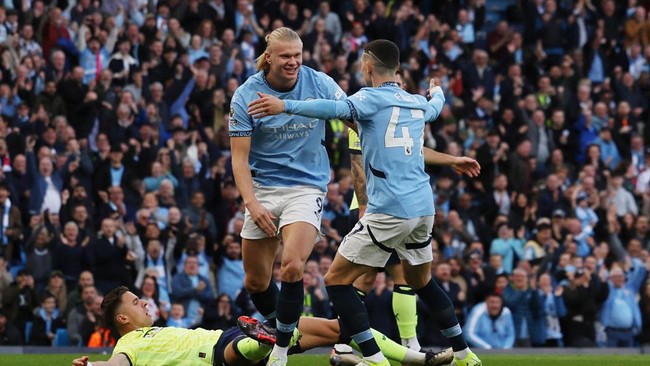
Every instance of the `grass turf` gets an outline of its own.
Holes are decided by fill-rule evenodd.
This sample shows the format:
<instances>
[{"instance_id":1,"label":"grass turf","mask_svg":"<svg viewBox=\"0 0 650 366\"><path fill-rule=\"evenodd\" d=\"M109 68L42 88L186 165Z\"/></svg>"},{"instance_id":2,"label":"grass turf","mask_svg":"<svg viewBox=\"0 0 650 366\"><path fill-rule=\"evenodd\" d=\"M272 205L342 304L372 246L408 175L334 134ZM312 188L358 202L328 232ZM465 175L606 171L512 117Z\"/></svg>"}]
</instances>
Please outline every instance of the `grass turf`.
<instances>
[{"instance_id":1,"label":"grass turf","mask_svg":"<svg viewBox=\"0 0 650 366\"><path fill-rule=\"evenodd\" d=\"M595 365L604 366L645 366L650 365L650 355L575 355L569 356L505 355L481 355L484 366L557 366L561 365L584 366L591 366ZM0 366L47 366L70 365L72 360L80 355L54 354L50 355L36 354L34 355L0 355ZM289 358L289 366L300 366L327 365L327 355L296 355ZM106 360L109 355L90 355L90 361Z\"/></svg>"}]
</instances>

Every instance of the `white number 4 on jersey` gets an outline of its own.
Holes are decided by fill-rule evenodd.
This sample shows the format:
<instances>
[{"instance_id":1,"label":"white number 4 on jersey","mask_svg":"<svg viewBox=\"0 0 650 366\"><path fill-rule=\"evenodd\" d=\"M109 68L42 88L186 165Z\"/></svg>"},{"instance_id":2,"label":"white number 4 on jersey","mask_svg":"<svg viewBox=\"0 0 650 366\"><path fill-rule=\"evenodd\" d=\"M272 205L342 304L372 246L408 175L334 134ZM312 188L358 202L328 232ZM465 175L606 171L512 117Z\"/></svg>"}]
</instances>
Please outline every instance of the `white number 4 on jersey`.
<instances>
[{"instance_id":1,"label":"white number 4 on jersey","mask_svg":"<svg viewBox=\"0 0 650 366\"><path fill-rule=\"evenodd\" d=\"M403 147L405 155L409 156L412 155L412 149L414 145L413 139L410 134L408 127L401 127L401 137L395 136L401 109L400 107L393 107L391 117L385 133L385 148L399 147ZM421 119L425 118L422 110L418 109L410 109L411 117Z\"/></svg>"}]
</instances>

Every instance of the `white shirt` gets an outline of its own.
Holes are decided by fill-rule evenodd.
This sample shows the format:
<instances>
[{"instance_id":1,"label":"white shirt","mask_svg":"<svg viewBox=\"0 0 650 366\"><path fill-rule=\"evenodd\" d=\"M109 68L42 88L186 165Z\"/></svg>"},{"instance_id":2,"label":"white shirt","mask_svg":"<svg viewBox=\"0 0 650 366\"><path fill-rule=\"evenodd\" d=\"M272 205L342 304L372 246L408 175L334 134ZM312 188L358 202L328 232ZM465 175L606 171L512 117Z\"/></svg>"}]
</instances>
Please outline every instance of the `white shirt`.
<instances>
[{"instance_id":1,"label":"white shirt","mask_svg":"<svg viewBox=\"0 0 650 366\"><path fill-rule=\"evenodd\" d=\"M41 211L49 210L50 213L58 214L62 205L60 193L54 184L51 177L44 177L47 184L47 187L43 202L43 205Z\"/></svg>"}]
</instances>

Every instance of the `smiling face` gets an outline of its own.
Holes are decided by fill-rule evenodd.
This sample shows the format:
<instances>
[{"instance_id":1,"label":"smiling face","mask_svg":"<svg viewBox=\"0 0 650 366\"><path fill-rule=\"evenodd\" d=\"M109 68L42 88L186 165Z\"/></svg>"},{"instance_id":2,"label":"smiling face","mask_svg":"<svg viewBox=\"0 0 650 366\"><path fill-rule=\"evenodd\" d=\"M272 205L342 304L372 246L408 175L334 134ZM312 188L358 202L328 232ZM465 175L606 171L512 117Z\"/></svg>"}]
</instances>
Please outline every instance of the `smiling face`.
<instances>
[{"instance_id":1,"label":"smiling face","mask_svg":"<svg viewBox=\"0 0 650 366\"><path fill-rule=\"evenodd\" d=\"M292 40L290 41L278 41L273 43L265 55L266 60L270 65L270 69L268 77L271 83L280 88L290 88L296 83L298 76L299 69L302 64L302 42L298 40Z\"/></svg>"}]
</instances>

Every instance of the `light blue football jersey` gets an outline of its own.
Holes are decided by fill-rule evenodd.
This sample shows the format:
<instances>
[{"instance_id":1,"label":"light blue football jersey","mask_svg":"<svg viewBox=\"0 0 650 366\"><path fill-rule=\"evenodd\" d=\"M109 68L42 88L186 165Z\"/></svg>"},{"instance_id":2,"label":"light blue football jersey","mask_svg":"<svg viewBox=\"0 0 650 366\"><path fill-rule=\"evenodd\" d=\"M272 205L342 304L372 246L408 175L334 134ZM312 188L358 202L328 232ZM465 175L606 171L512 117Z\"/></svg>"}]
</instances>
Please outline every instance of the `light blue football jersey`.
<instances>
[{"instance_id":1,"label":"light blue football jersey","mask_svg":"<svg viewBox=\"0 0 650 366\"><path fill-rule=\"evenodd\" d=\"M304 100L318 99L345 100L346 96L334 80L325 74L301 65L297 82L294 88L287 92L276 91L266 80L264 72L259 72L251 77L236 90L231 103L229 133L231 137L251 137L250 166L254 181L262 186L277 187L313 186L325 191L330 178L329 160L324 143L325 139L325 125L322 119L304 117L285 113L256 119L247 113L249 103L259 98L257 92L273 95L281 99Z\"/></svg>"},{"instance_id":2,"label":"light blue football jersey","mask_svg":"<svg viewBox=\"0 0 650 366\"><path fill-rule=\"evenodd\" d=\"M435 120L440 112L422 96L408 93L402 90L397 83L384 83L381 87L363 88L347 100L352 116L358 123L367 180L367 189L369 197L367 212L388 214L399 218L411 218L435 214L433 194L428 175L424 168L423 146L424 136L424 123Z\"/></svg>"},{"instance_id":3,"label":"light blue football jersey","mask_svg":"<svg viewBox=\"0 0 650 366\"><path fill-rule=\"evenodd\" d=\"M310 117L353 119L358 122L359 133L367 180L367 189L369 197L367 212L382 213L402 218L410 218L433 215L435 211L429 178L424 169L423 145L424 133L424 123L434 121L439 115L445 101L444 95L440 87L433 91L432 99L428 102L423 96L409 94L401 89L397 83L387 82L376 88L364 88L344 101L321 100L305 101L297 101L285 100L285 111Z\"/></svg>"}]
</instances>

